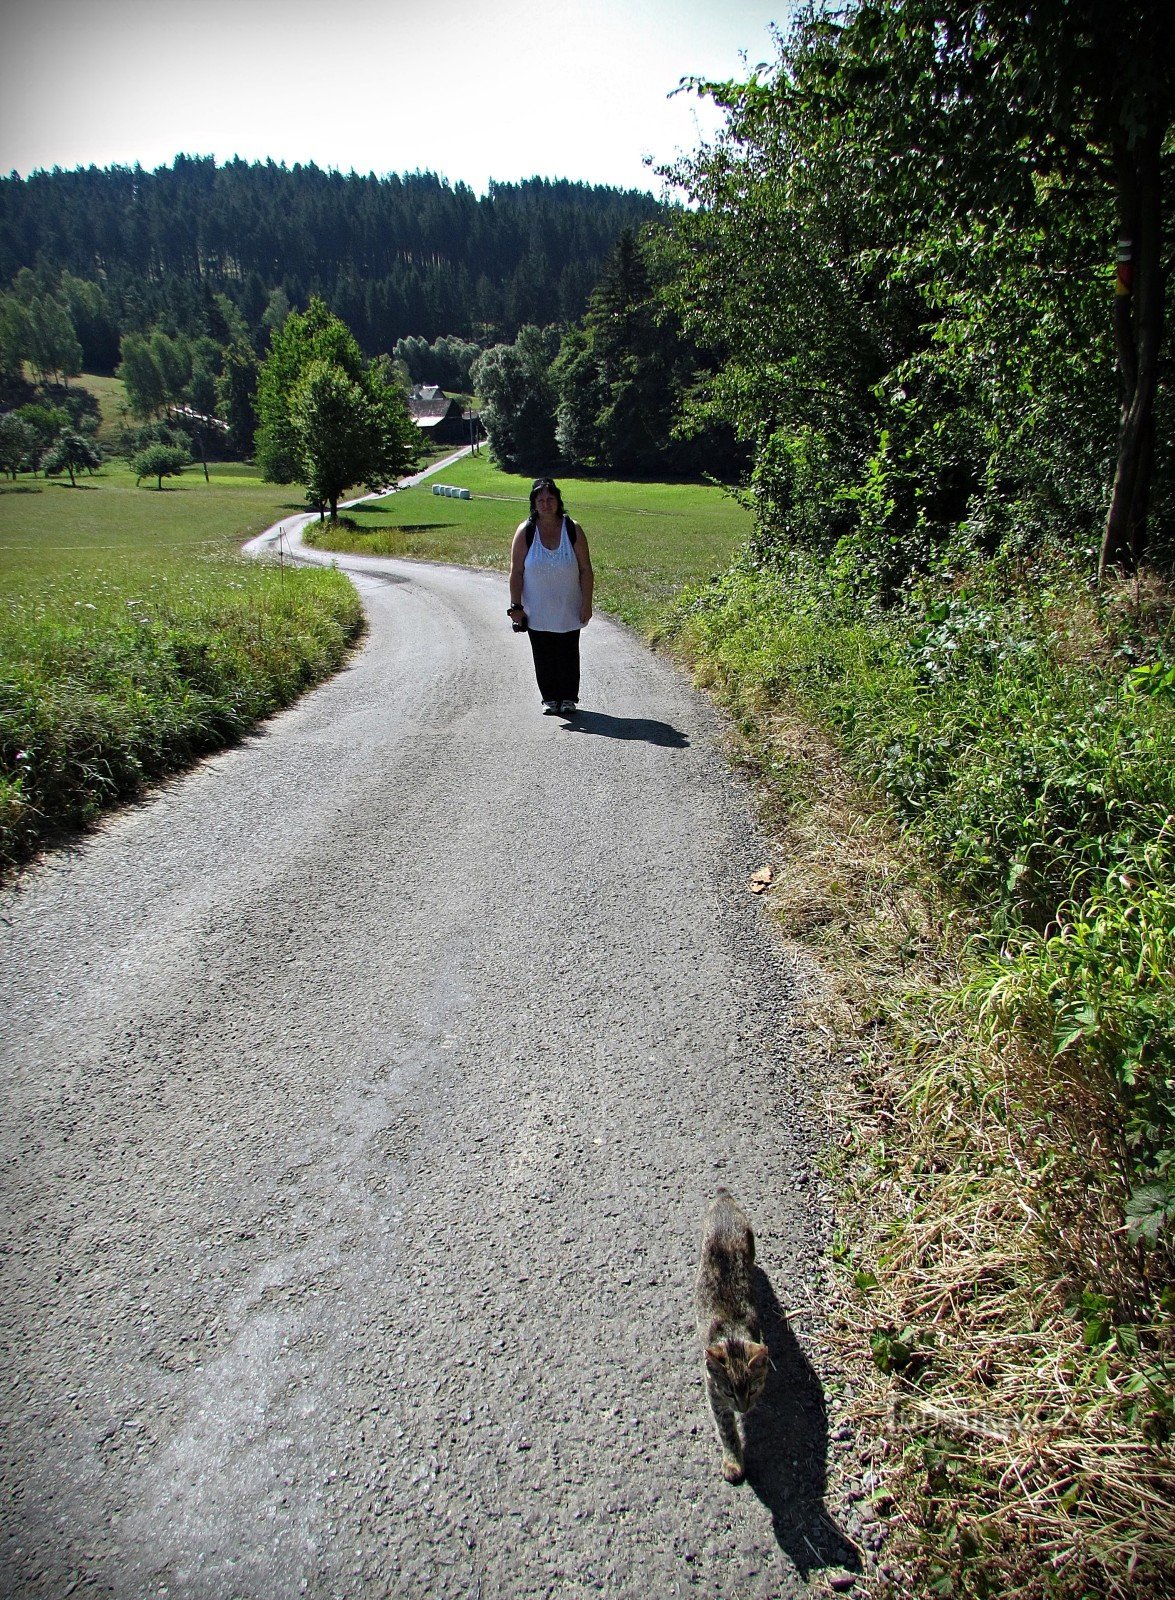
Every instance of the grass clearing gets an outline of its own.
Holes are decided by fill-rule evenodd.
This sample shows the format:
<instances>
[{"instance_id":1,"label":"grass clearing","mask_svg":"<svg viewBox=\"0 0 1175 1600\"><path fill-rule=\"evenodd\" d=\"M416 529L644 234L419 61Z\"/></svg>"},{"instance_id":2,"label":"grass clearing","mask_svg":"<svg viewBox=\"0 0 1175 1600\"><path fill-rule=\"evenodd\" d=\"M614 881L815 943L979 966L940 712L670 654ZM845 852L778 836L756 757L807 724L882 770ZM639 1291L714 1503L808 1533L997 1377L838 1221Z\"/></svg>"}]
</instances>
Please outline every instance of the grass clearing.
<instances>
[{"instance_id":1,"label":"grass clearing","mask_svg":"<svg viewBox=\"0 0 1175 1600\"><path fill-rule=\"evenodd\" d=\"M290 489L262 484L251 469L235 464L216 467L207 485L199 468L191 468L164 491L135 486L130 470L111 464L75 488L30 477L0 487L0 868L11 868L61 829L88 823L104 808L205 753L233 742L253 724L338 668L362 628L362 611L352 585L333 571L282 571L240 558L239 544L300 505L290 504Z\"/></svg>"},{"instance_id":2,"label":"grass clearing","mask_svg":"<svg viewBox=\"0 0 1175 1600\"><path fill-rule=\"evenodd\" d=\"M282 517L306 510L293 487L261 483L254 468L242 463L210 464L210 483L205 483L200 466L189 467L161 491L146 483L136 488L134 473L121 462L112 461L71 488L68 481L23 475L14 482L0 482L0 584L17 594L39 575L56 577L71 569L81 582L87 570L135 567L142 561L166 563L215 554L235 554L243 542Z\"/></svg>"},{"instance_id":3,"label":"grass clearing","mask_svg":"<svg viewBox=\"0 0 1175 1600\"><path fill-rule=\"evenodd\" d=\"M750 514L723 489L703 484L627 482L561 475L559 480L568 513L585 527L596 573L596 606L635 626L651 631L683 584L703 581L724 569L751 532ZM531 478L504 473L485 454L467 457L417 487L350 509L348 526L313 525L306 535L318 549L421 559L506 570L513 531L527 511ZM469 502L432 494L433 483L471 489Z\"/></svg>"},{"instance_id":4,"label":"grass clearing","mask_svg":"<svg viewBox=\"0 0 1175 1600\"><path fill-rule=\"evenodd\" d=\"M103 451L108 453L114 449L129 416L127 407L125 386L122 380L113 376L84 373L71 381L71 386L85 389L96 398L99 410L99 421L96 438Z\"/></svg>"}]
</instances>

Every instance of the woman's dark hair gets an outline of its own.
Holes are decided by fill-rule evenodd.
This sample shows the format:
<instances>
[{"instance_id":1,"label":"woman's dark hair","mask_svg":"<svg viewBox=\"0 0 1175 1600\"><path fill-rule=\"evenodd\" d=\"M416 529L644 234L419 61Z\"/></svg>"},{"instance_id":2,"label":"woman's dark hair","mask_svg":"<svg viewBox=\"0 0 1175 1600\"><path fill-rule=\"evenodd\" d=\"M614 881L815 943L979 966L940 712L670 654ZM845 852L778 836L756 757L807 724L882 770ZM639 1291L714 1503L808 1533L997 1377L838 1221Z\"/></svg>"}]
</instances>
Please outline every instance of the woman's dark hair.
<instances>
[{"instance_id":1,"label":"woman's dark hair","mask_svg":"<svg viewBox=\"0 0 1175 1600\"><path fill-rule=\"evenodd\" d=\"M565 510L560 490L553 479L545 477L535 480L530 492L529 503L531 520L536 517L535 503L537 494L545 488L555 495L558 505L558 514L563 517Z\"/></svg>"}]
</instances>

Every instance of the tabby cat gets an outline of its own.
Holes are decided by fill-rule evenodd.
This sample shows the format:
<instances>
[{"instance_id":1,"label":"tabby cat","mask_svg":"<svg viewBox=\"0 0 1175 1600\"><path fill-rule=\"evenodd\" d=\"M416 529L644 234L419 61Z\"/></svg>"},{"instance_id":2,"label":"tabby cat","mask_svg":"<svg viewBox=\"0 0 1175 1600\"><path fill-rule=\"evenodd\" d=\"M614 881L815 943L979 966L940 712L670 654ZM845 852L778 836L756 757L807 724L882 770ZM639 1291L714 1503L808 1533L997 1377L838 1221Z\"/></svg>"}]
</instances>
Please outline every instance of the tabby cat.
<instances>
[{"instance_id":1,"label":"tabby cat","mask_svg":"<svg viewBox=\"0 0 1175 1600\"><path fill-rule=\"evenodd\" d=\"M744 1448L737 1417L747 1414L761 1395L767 1378L769 1353L762 1339L753 1300L754 1237L747 1217L728 1191L720 1186L705 1215L696 1287L698 1329L704 1346L707 1393L722 1450L722 1474L728 1482L738 1484L744 1479Z\"/></svg>"}]
</instances>

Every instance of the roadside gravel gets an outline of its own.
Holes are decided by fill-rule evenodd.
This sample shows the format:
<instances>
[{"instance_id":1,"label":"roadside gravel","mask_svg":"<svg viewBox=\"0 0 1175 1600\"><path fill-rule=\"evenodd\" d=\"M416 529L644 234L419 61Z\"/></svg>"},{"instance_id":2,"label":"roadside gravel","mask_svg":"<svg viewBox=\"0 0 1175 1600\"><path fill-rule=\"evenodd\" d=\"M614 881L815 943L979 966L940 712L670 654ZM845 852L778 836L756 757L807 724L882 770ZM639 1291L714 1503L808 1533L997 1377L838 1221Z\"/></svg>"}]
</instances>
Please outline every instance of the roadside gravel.
<instances>
[{"instance_id":1,"label":"roadside gravel","mask_svg":"<svg viewBox=\"0 0 1175 1600\"><path fill-rule=\"evenodd\" d=\"M503 578L415 564L338 559L358 575L371 633L348 669L252 736L29 872L6 898L0 935L3 1259L0 1320L5 1355L0 1593L266 1600L289 1596L792 1596L852 1555L824 1508L827 1419L819 1357L806 1321L825 1225L813 1161L809 1071L794 1014L796 978L745 881L764 859L747 796L728 770L714 709L622 629L598 618L584 635L584 711L573 725L541 715L525 640L508 632ZM698 1226L717 1183L730 1185L755 1223L776 1374L750 1432L751 1483L724 1485L703 1397L691 1299Z\"/></svg>"}]
</instances>

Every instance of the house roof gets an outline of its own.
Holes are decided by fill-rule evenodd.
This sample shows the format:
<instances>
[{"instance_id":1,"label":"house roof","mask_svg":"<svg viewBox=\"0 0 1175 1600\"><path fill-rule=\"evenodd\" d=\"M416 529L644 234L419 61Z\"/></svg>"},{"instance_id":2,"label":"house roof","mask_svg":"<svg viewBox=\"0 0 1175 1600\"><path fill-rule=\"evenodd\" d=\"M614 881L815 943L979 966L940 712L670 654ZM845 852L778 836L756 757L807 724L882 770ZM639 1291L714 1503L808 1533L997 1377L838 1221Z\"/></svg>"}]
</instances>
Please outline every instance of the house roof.
<instances>
[{"instance_id":1,"label":"house roof","mask_svg":"<svg viewBox=\"0 0 1175 1600\"><path fill-rule=\"evenodd\" d=\"M454 406L459 415L460 409L458 402L443 396L439 399L418 399L414 397L409 402L411 414L419 422L425 419L439 420L452 413Z\"/></svg>"}]
</instances>

